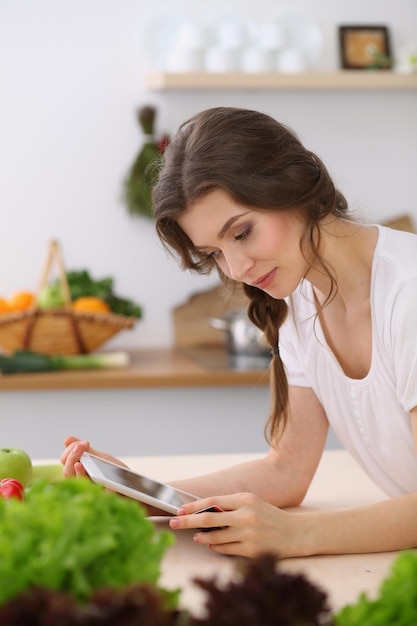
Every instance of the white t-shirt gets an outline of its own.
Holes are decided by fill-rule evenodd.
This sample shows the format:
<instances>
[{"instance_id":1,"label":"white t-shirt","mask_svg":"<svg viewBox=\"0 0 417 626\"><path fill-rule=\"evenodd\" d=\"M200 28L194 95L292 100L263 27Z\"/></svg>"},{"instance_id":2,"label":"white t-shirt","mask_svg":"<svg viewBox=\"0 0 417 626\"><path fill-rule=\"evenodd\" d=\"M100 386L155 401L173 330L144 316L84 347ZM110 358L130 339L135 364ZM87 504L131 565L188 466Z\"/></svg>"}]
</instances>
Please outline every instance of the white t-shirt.
<instances>
[{"instance_id":1,"label":"white t-shirt","mask_svg":"<svg viewBox=\"0 0 417 626\"><path fill-rule=\"evenodd\" d=\"M280 331L280 353L286 368L290 385L311 387L324 407L328 420L340 442L350 451L374 482L390 496L397 496L417 491L417 455L414 449L409 411L417 405L417 235L378 226L379 235L373 259L371 285L372 345L372 360L370 369L365 378L358 380L347 377L326 342L316 312L311 284L307 281L288 299L289 315Z\"/></svg>"}]
</instances>

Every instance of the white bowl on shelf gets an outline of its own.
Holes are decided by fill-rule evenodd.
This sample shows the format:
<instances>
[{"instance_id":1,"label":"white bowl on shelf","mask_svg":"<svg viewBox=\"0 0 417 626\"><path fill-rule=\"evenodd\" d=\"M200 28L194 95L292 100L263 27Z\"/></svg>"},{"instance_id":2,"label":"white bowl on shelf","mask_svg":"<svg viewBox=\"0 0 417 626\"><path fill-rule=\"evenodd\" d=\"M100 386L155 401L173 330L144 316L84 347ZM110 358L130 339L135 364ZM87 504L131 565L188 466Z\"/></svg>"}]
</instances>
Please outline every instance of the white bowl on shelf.
<instances>
[{"instance_id":1,"label":"white bowl on shelf","mask_svg":"<svg viewBox=\"0 0 417 626\"><path fill-rule=\"evenodd\" d=\"M241 55L241 71L249 73L268 73L275 70L276 68L274 60L274 53L269 50L256 45L246 48Z\"/></svg>"},{"instance_id":2,"label":"white bowl on shelf","mask_svg":"<svg viewBox=\"0 0 417 626\"><path fill-rule=\"evenodd\" d=\"M164 69L169 73L178 73L199 72L203 70L203 56L201 50L185 49L178 47L170 51L167 55Z\"/></svg>"},{"instance_id":3,"label":"white bowl on shelf","mask_svg":"<svg viewBox=\"0 0 417 626\"><path fill-rule=\"evenodd\" d=\"M269 51L277 51L283 48L286 44L286 37L285 30L281 24L277 21L269 21L260 24L257 38L259 47Z\"/></svg>"},{"instance_id":4,"label":"white bowl on shelf","mask_svg":"<svg viewBox=\"0 0 417 626\"><path fill-rule=\"evenodd\" d=\"M205 30L198 22L181 13L173 12L167 12L153 19L146 28L145 47L150 67L155 71L174 71L167 68L172 67L184 67L188 64L196 63L197 54L190 54L188 60L185 51L200 52L200 57L205 44Z\"/></svg>"},{"instance_id":5,"label":"white bowl on shelf","mask_svg":"<svg viewBox=\"0 0 417 626\"><path fill-rule=\"evenodd\" d=\"M276 68L278 72L289 74L305 72L308 68L308 64L302 50L295 47L288 47L280 51L277 55Z\"/></svg>"},{"instance_id":6,"label":"white bowl on shelf","mask_svg":"<svg viewBox=\"0 0 417 626\"><path fill-rule=\"evenodd\" d=\"M297 49L302 53L307 70L314 69L318 62L322 51L323 43L323 35L321 30L317 23L306 16L295 14L287 14L277 19L276 22L282 30L285 41L285 49ZM296 64L293 60L291 64L295 66ZM285 61L284 63L290 65L290 62ZM289 57L295 53L288 53Z\"/></svg>"},{"instance_id":7,"label":"white bowl on shelf","mask_svg":"<svg viewBox=\"0 0 417 626\"><path fill-rule=\"evenodd\" d=\"M240 60L240 50L228 49L217 45L208 48L205 53L204 60L204 70L210 73L223 73L240 71L241 67Z\"/></svg>"}]
</instances>

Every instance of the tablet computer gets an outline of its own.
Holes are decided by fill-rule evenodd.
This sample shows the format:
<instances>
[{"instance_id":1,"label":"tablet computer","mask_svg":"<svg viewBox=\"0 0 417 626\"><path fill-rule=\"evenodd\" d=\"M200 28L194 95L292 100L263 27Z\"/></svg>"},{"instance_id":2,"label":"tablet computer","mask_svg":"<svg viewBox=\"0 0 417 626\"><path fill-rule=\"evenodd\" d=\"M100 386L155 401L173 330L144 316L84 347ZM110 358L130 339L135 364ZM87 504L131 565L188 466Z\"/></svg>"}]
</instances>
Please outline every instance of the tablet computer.
<instances>
[{"instance_id":1,"label":"tablet computer","mask_svg":"<svg viewBox=\"0 0 417 626\"><path fill-rule=\"evenodd\" d=\"M171 514L176 514L178 508L182 505L199 499L199 497L155 480L118 465L86 452L81 455L80 461L91 480L109 489Z\"/></svg>"}]
</instances>

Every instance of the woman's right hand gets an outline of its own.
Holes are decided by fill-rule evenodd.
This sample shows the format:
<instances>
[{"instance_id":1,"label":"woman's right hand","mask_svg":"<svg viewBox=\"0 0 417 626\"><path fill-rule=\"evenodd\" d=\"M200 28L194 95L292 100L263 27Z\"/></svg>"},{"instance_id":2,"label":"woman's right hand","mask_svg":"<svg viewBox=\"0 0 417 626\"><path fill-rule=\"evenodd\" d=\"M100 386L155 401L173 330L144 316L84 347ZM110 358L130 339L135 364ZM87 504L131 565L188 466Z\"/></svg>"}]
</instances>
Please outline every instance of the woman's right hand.
<instances>
[{"instance_id":1,"label":"woman's right hand","mask_svg":"<svg viewBox=\"0 0 417 626\"><path fill-rule=\"evenodd\" d=\"M79 439L72 436L67 436L64 441L65 448L60 457L60 461L64 466L63 471L64 477L77 476L87 477L87 474L79 460L82 454L87 451L95 455L108 460L118 465L128 467L118 459L110 455L97 450L91 447L88 441Z\"/></svg>"},{"instance_id":2,"label":"woman's right hand","mask_svg":"<svg viewBox=\"0 0 417 626\"><path fill-rule=\"evenodd\" d=\"M103 452L97 450L91 447L88 441L79 439L72 436L67 436L64 441L65 448L60 457L60 462L64 465L63 472L65 477L77 476L78 477L89 477L80 462L80 458L85 451L107 460L119 466L128 467L127 465L115 457ZM148 516L166 516L169 514L164 511L142 503L146 510Z\"/></svg>"}]
</instances>

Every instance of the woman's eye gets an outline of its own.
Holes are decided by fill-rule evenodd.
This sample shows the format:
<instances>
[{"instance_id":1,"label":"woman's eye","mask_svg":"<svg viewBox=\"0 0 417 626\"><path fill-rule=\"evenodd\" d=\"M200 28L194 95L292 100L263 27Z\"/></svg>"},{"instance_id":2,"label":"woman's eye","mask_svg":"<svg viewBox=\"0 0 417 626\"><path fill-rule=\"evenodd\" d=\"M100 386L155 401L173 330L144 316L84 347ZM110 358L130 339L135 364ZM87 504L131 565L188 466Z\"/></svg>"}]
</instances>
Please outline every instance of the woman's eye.
<instances>
[{"instance_id":1,"label":"woman's eye","mask_svg":"<svg viewBox=\"0 0 417 626\"><path fill-rule=\"evenodd\" d=\"M234 237L235 241L240 241L246 239L249 235L252 229L250 228L252 227L248 227L242 232Z\"/></svg>"}]
</instances>

